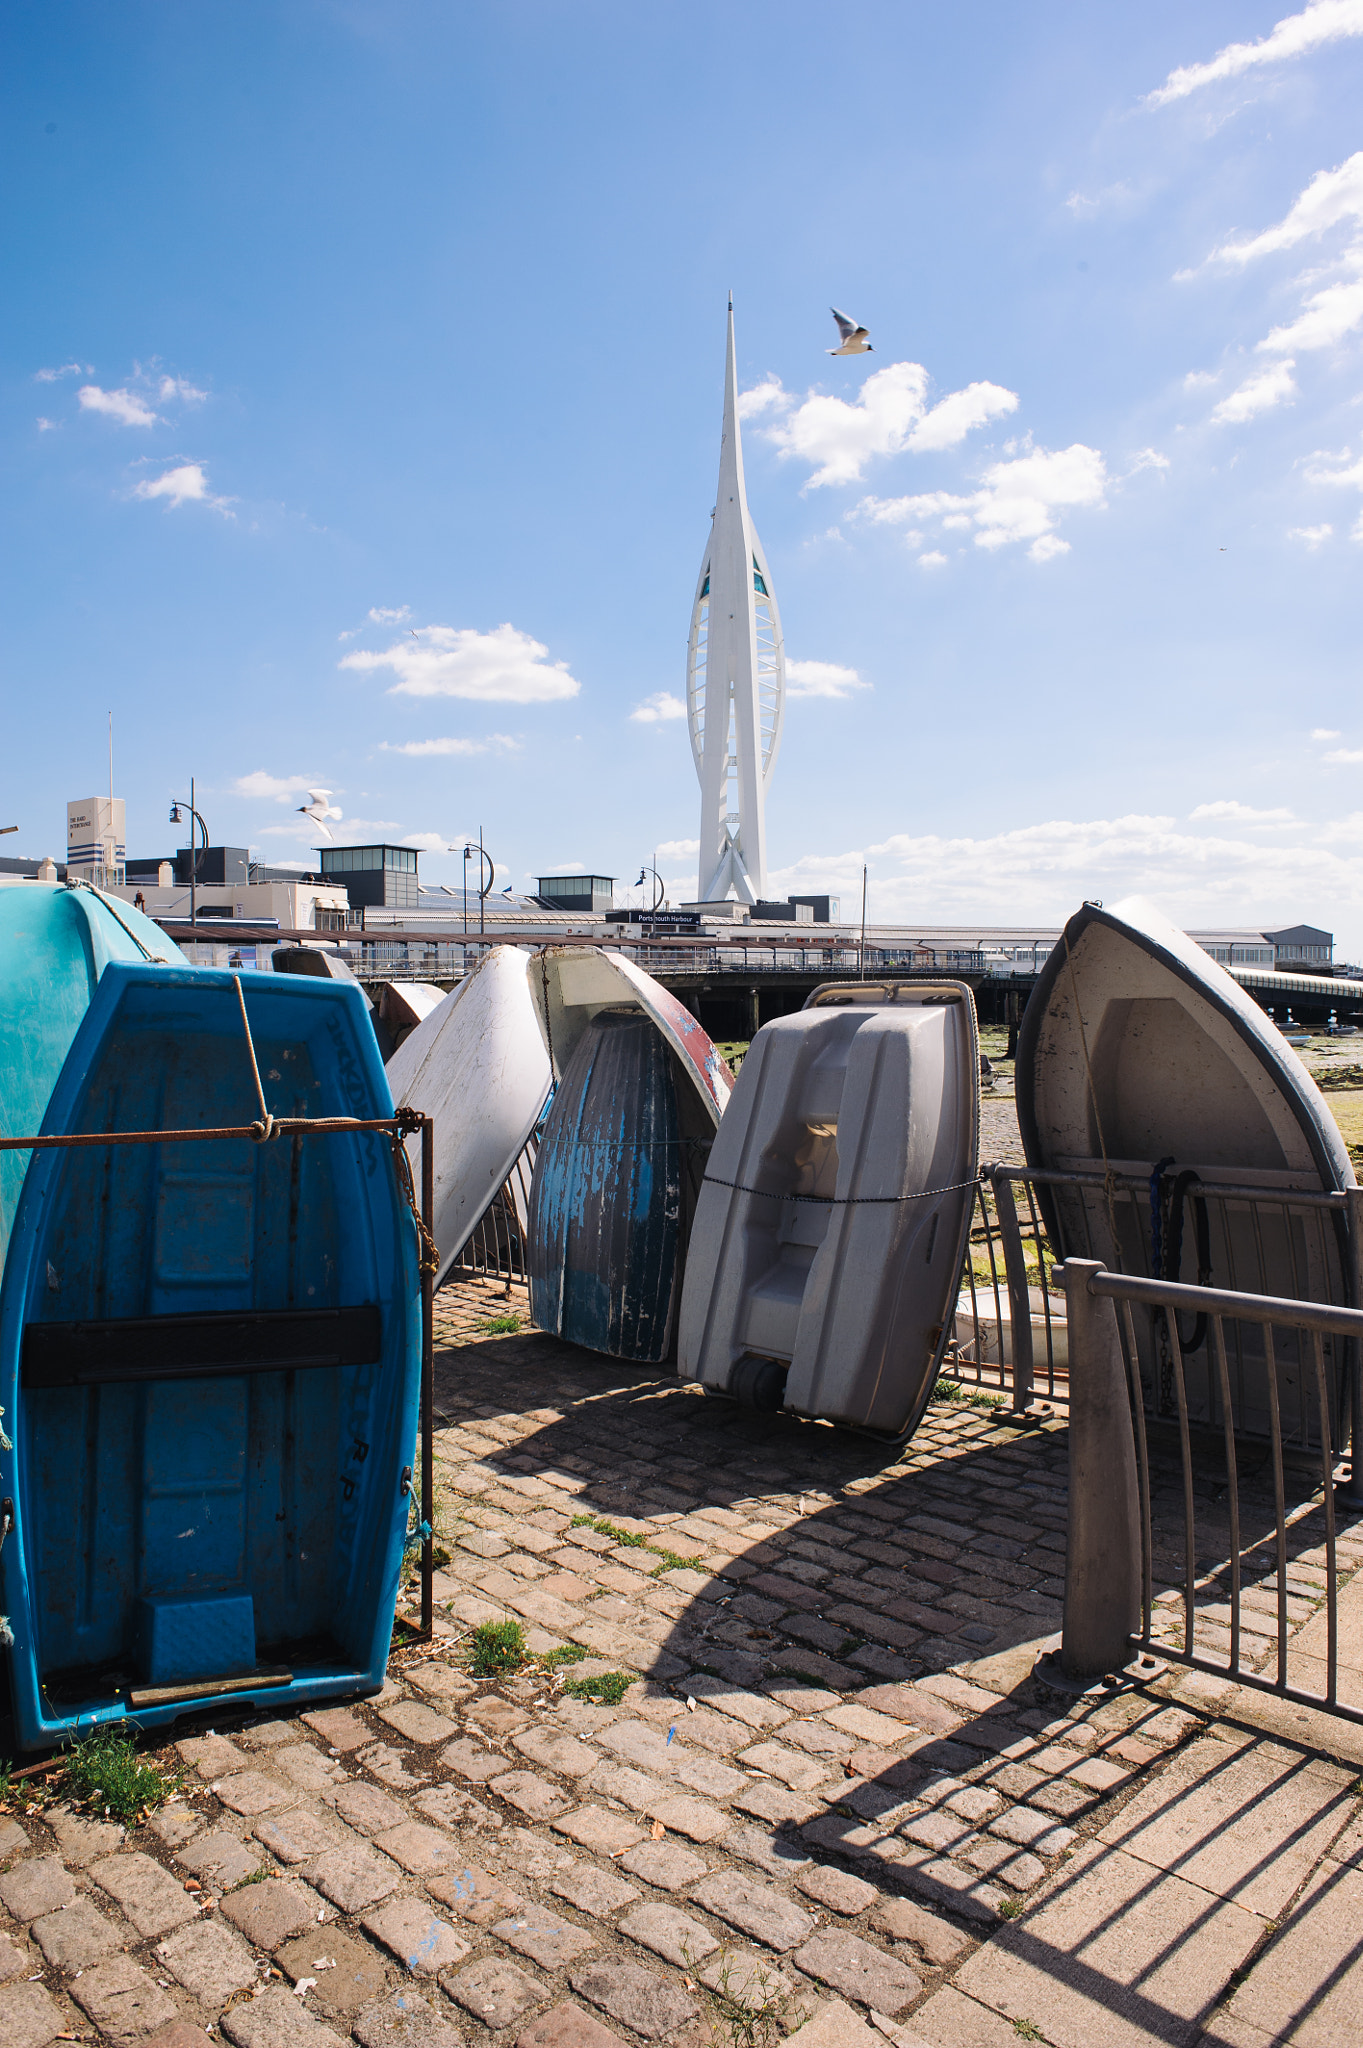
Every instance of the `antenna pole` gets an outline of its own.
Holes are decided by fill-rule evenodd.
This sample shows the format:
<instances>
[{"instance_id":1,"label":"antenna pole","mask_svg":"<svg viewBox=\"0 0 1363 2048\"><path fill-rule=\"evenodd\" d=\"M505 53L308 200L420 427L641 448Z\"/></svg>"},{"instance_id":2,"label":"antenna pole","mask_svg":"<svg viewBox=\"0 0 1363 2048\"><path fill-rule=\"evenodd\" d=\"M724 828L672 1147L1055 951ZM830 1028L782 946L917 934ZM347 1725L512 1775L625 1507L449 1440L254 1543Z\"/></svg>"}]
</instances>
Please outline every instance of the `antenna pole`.
<instances>
[{"instance_id":1,"label":"antenna pole","mask_svg":"<svg viewBox=\"0 0 1363 2048\"><path fill-rule=\"evenodd\" d=\"M867 866L863 864L863 881L860 946L859 951L859 978L864 980L865 976L866 917L867 901Z\"/></svg>"}]
</instances>

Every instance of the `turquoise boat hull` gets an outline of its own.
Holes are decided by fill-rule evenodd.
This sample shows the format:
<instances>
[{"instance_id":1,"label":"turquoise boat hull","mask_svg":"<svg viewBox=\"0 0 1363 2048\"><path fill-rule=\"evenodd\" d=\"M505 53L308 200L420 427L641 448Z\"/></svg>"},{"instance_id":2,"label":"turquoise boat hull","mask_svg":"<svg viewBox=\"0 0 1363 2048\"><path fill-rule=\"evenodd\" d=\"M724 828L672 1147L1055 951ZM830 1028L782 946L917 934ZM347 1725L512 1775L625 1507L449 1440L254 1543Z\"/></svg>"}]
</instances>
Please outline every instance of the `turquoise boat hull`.
<instances>
[{"instance_id":1,"label":"turquoise boat hull","mask_svg":"<svg viewBox=\"0 0 1363 2048\"><path fill-rule=\"evenodd\" d=\"M95 1724L130 1718L149 1728L229 1699L287 1712L321 1698L377 1692L384 1680L408 1517L420 1388L421 1310L415 1227L383 1132L35 1151L18 1206L0 1300L0 1388L11 1449L0 1448L0 1490L15 1520L1 1555L17 1733L25 1750L54 1745ZM106 966L76 1032L44 1119L47 1132L204 1128L249 1123L258 1114L235 977L219 970L113 962ZM359 987L299 977L248 976L241 985L271 1115L389 1117L391 1098Z\"/></svg>"},{"instance_id":2,"label":"turquoise boat hull","mask_svg":"<svg viewBox=\"0 0 1363 2048\"><path fill-rule=\"evenodd\" d=\"M142 913L118 901L115 905L90 889L28 882L0 888L0 1135L20 1136L38 1132L70 1045L105 967L113 960L181 962L184 955ZM26 1152L0 1152L0 1271L30 1155Z\"/></svg>"}]
</instances>

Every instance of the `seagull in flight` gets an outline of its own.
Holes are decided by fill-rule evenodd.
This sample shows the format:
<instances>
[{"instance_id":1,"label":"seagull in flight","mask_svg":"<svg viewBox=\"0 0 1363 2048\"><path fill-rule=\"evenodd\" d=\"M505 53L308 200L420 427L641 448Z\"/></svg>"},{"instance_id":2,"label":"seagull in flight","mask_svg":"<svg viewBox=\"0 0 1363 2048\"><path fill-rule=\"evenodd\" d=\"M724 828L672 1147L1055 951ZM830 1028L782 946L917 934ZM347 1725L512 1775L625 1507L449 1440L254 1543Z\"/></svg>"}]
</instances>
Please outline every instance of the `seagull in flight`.
<instances>
[{"instance_id":1,"label":"seagull in flight","mask_svg":"<svg viewBox=\"0 0 1363 2048\"><path fill-rule=\"evenodd\" d=\"M324 789L309 789L309 803L298 807L299 812L313 820L331 841L334 837L327 822L330 818L338 820L343 816L342 810L329 802L332 791Z\"/></svg>"},{"instance_id":2,"label":"seagull in flight","mask_svg":"<svg viewBox=\"0 0 1363 2048\"><path fill-rule=\"evenodd\" d=\"M831 308L840 336L840 347L826 351L831 355L842 356L873 352L868 337L868 330L835 308Z\"/></svg>"}]
</instances>

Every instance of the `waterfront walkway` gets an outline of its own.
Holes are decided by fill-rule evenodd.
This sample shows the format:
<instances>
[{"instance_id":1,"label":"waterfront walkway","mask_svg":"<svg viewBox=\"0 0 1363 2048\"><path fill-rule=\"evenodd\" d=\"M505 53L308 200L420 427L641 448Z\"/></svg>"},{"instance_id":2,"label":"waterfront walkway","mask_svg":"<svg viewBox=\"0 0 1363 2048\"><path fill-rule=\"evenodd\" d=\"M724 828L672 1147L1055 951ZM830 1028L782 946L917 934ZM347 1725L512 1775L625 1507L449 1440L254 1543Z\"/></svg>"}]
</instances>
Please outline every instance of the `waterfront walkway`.
<instances>
[{"instance_id":1,"label":"waterfront walkway","mask_svg":"<svg viewBox=\"0 0 1363 2048\"><path fill-rule=\"evenodd\" d=\"M396 1649L382 1697L293 1719L187 1723L165 1758L186 1772L185 1793L136 1830L12 1798L0 1819L0 2043L17 2048L64 2040L233 2048L649 2048L773 2048L790 2033L806 2048L1015 2048L1015 2043L1353 2044L1363 2037L1363 1731L1189 1674L1168 1674L1149 1689L1066 1697L1032 1676L1039 1643L1060 1625L1067 1444L1061 1421L1020 1432L983 1407L939 1403L906 1449L779 1417L761 1418L534 1334L490 1334L487 1324L525 1306L475 1282L437 1297L438 1627L435 1642ZM509 1680L473 1680L463 1667L471 1628L512 1617L539 1663ZM1319 1560L1306 1548L1296 1558L1295 1621L1307 1641L1319 1610ZM564 1684L617 1672L627 1690L610 1706L570 1696ZM1344 1594L1344 1661L1363 1666L1363 1630ZM1363 1566L1363 1526L1344 1526L1343 1568Z\"/></svg>"}]
</instances>

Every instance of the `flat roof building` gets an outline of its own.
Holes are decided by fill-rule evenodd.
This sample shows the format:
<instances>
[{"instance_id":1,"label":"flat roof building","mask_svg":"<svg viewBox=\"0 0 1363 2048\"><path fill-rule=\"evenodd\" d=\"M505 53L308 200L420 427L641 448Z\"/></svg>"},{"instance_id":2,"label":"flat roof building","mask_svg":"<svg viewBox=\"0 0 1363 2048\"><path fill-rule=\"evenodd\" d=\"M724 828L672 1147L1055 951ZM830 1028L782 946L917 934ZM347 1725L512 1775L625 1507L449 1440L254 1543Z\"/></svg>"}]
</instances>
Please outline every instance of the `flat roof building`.
<instances>
[{"instance_id":1,"label":"flat roof building","mask_svg":"<svg viewBox=\"0 0 1363 2048\"><path fill-rule=\"evenodd\" d=\"M416 848L383 844L363 846L332 846L319 848L322 881L344 885L350 905L414 910L419 907L418 852Z\"/></svg>"}]
</instances>

